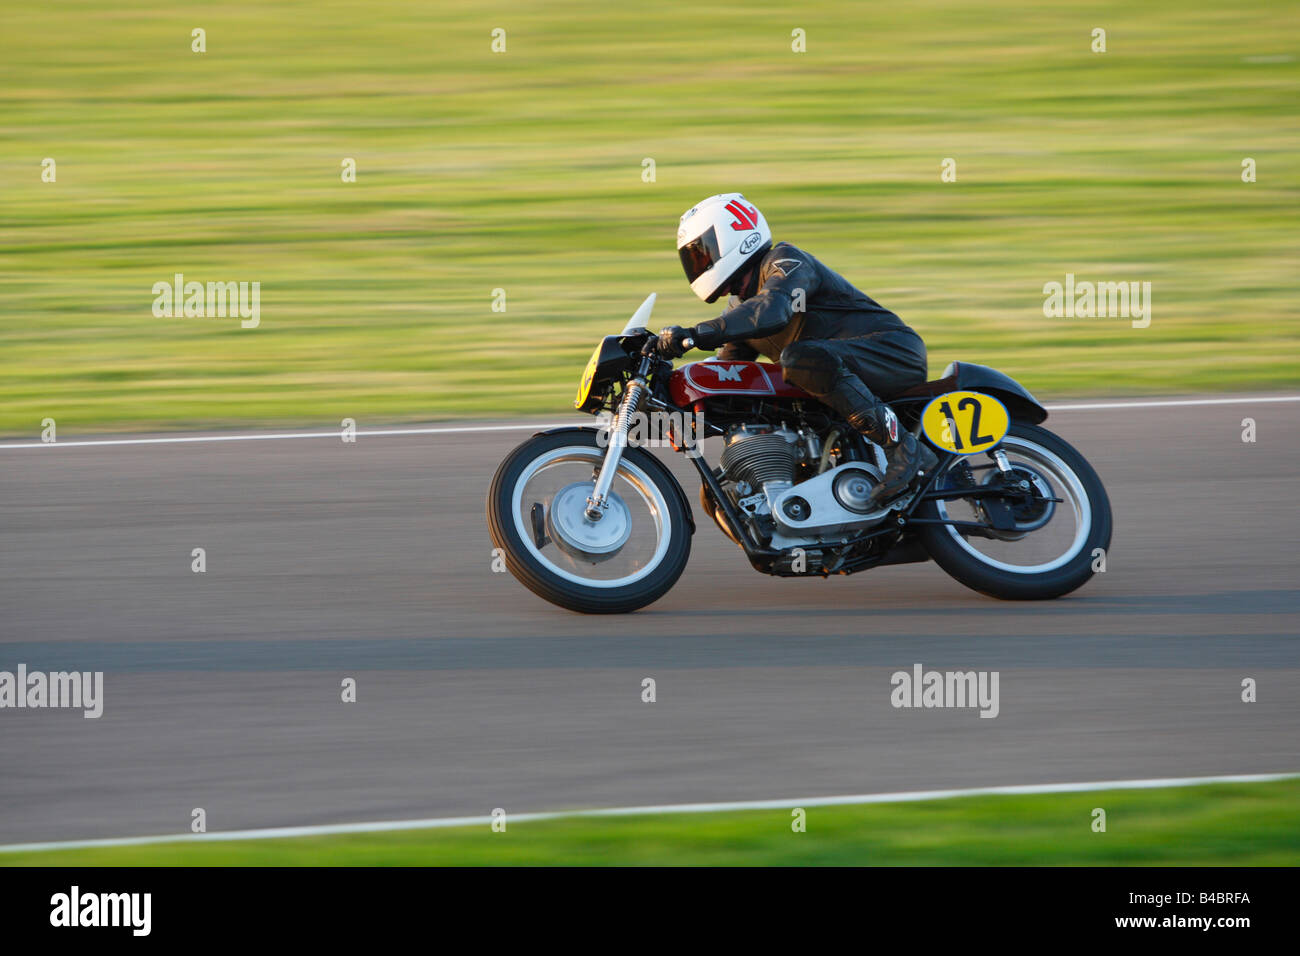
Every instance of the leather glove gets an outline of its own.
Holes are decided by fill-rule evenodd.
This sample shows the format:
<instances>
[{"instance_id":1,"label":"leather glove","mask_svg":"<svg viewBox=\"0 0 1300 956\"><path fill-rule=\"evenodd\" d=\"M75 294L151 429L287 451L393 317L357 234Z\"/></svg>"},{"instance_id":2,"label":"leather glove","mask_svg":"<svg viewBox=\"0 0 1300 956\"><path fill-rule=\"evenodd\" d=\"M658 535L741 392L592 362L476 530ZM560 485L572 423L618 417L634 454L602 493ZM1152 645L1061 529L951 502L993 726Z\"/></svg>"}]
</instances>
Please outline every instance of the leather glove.
<instances>
[{"instance_id":1,"label":"leather glove","mask_svg":"<svg viewBox=\"0 0 1300 956\"><path fill-rule=\"evenodd\" d=\"M684 340L694 337L694 329L685 329L679 326L670 326L662 329L659 334L658 349L659 354L667 358L677 358L683 356L688 349Z\"/></svg>"}]
</instances>

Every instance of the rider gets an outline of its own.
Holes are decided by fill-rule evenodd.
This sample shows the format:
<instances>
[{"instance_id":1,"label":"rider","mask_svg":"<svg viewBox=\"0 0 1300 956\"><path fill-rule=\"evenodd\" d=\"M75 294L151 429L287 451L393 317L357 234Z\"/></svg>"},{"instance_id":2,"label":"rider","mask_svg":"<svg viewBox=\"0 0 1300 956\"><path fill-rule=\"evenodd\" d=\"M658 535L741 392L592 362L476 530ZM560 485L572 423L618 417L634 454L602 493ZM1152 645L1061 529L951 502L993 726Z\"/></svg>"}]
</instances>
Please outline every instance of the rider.
<instances>
[{"instance_id":1,"label":"rider","mask_svg":"<svg viewBox=\"0 0 1300 956\"><path fill-rule=\"evenodd\" d=\"M900 425L894 412L877 394L894 394L926 380L926 348L921 338L895 315L820 262L787 242L772 243L772 234L762 214L738 192L710 196L682 215L677 234L678 253L693 291L709 304L725 293L732 296L730 308L720 316L689 329L673 326L660 331L659 351L672 359L683 355L688 337L698 349L717 349L717 358L732 361L752 360L761 354L780 363L785 380L804 389L839 413L854 428L885 449L888 465L882 482L872 490L871 504L884 504L905 492L920 468L930 469L938 462L932 452Z\"/></svg>"}]
</instances>

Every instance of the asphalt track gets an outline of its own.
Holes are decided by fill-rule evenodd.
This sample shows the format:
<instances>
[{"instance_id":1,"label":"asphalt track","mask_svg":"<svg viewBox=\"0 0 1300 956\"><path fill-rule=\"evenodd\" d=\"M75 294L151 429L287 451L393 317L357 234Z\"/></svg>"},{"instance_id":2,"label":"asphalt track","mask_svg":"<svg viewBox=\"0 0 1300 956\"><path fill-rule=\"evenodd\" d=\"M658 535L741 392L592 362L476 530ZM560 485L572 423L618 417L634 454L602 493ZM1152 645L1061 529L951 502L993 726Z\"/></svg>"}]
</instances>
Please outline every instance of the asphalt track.
<instances>
[{"instance_id":1,"label":"asphalt track","mask_svg":"<svg viewBox=\"0 0 1300 956\"><path fill-rule=\"evenodd\" d=\"M1118 779L1300 770L1300 638L1295 484L1300 402L1055 411L1047 424L1088 455L1109 488L1117 524L1106 573L1071 597L1044 604L997 603L967 590L927 563L823 581L763 578L702 516L687 574L664 601L632 616L586 618L553 608L492 567L482 502L494 466L527 432L460 432L405 436L105 446L0 447L0 670L104 670L105 714L95 721L68 710L0 710L0 843L189 832L192 809L204 808L210 830L546 810ZM981 720L974 711L893 709L889 675L920 661L926 668L1000 671L1000 716ZM357 703L339 700L344 677L357 679ZM1240 701L1243 678L1258 681L1258 702ZM657 680L657 702L641 702L642 678ZM207 573L190 571L194 547L206 549ZM694 499L689 463L669 456ZM1244 417L1256 420L1257 442L1241 441Z\"/></svg>"}]
</instances>

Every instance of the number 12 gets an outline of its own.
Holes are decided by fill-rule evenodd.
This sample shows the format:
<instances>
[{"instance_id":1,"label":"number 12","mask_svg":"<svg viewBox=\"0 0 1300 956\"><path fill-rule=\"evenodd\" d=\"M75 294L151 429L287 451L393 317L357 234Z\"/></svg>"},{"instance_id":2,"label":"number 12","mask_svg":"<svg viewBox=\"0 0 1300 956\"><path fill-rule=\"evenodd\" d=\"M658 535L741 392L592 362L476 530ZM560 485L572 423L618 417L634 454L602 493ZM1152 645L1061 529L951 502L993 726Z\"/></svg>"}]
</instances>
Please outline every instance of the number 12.
<instances>
[{"instance_id":1,"label":"number 12","mask_svg":"<svg viewBox=\"0 0 1300 956\"><path fill-rule=\"evenodd\" d=\"M984 444L993 441L993 436L979 434L979 427L981 412L981 406L978 400L969 396L958 402L958 409L964 411L969 408L972 410L970 443L974 445ZM953 431L953 441L956 450L961 450L965 447L962 442L960 431L957 427L954 414L949 403L945 401L940 406L941 411L949 422Z\"/></svg>"}]
</instances>

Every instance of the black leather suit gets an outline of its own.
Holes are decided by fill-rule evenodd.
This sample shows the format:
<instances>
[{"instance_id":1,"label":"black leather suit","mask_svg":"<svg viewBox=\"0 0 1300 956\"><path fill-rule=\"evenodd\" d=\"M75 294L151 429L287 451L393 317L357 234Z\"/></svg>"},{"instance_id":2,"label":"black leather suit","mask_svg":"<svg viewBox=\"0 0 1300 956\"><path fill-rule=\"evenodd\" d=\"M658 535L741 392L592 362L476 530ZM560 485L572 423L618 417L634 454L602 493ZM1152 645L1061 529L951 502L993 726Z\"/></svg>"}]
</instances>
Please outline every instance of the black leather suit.
<instances>
[{"instance_id":1,"label":"black leather suit","mask_svg":"<svg viewBox=\"0 0 1300 956\"><path fill-rule=\"evenodd\" d=\"M760 354L781 364L785 380L804 389L841 414L854 427L878 441L892 437L883 432L886 415L878 395L885 398L925 381L928 368L923 340L897 316L811 256L788 243L778 243L732 283L734 306L720 316L695 327L695 346L705 349L719 348L718 357L729 360L752 360Z\"/></svg>"}]
</instances>

